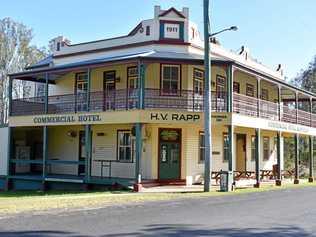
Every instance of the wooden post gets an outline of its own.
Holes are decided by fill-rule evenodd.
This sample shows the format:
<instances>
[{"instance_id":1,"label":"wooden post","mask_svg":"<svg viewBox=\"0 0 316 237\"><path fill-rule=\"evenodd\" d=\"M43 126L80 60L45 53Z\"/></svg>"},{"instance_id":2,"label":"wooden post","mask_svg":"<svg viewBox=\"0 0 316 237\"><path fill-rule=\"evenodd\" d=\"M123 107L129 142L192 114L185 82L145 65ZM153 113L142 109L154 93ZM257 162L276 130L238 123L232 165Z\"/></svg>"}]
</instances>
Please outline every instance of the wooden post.
<instances>
[{"instance_id":1,"label":"wooden post","mask_svg":"<svg viewBox=\"0 0 316 237\"><path fill-rule=\"evenodd\" d=\"M141 185L141 178L142 180L141 173L141 167L142 149L142 129L143 125L140 123L136 123L135 125L136 135L136 139L135 164L135 178L134 191L138 192L141 191L142 186Z\"/></svg>"},{"instance_id":2,"label":"wooden post","mask_svg":"<svg viewBox=\"0 0 316 237\"><path fill-rule=\"evenodd\" d=\"M205 73L204 94L204 132L205 155L204 168L204 192L209 192L211 189L211 181L212 159L212 145L211 141L212 137L211 124L211 112L212 114L211 107L211 69L210 44L209 40L210 34L210 29L209 6L209 0L203 0L204 32L204 64L205 70L204 68Z\"/></svg>"},{"instance_id":3,"label":"wooden post","mask_svg":"<svg viewBox=\"0 0 316 237\"><path fill-rule=\"evenodd\" d=\"M145 105L144 96L145 98L145 66L140 60L138 63L138 108L140 109L144 109Z\"/></svg>"},{"instance_id":4,"label":"wooden post","mask_svg":"<svg viewBox=\"0 0 316 237\"><path fill-rule=\"evenodd\" d=\"M88 182L90 181L91 173L91 168L92 150L92 136L91 125L87 125L89 124L85 125L85 159L85 181Z\"/></svg>"},{"instance_id":5,"label":"wooden post","mask_svg":"<svg viewBox=\"0 0 316 237\"><path fill-rule=\"evenodd\" d=\"M233 160L234 156L234 126L232 125L228 125L228 134L229 144L228 167L228 171L233 172L234 170L234 158Z\"/></svg>"},{"instance_id":6,"label":"wooden post","mask_svg":"<svg viewBox=\"0 0 316 237\"><path fill-rule=\"evenodd\" d=\"M46 167L46 164L48 156L48 126L44 126L43 129L43 151L42 178L42 189L43 191L47 188L46 187L45 179L47 175ZM48 99L49 87L48 80L49 82L49 74L47 73L45 73L45 90L44 109L44 113L47 114L48 114L49 108L49 103Z\"/></svg>"},{"instance_id":7,"label":"wooden post","mask_svg":"<svg viewBox=\"0 0 316 237\"><path fill-rule=\"evenodd\" d=\"M314 180L314 157L313 142L314 138L313 136L309 136L309 157L310 155L309 160L309 182L313 182Z\"/></svg>"},{"instance_id":8,"label":"wooden post","mask_svg":"<svg viewBox=\"0 0 316 237\"><path fill-rule=\"evenodd\" d=\"M277 134L277 173L276 184L277 186L281 186L282 184L282 178L281 161L281 131L278 131Z\"/></svg>"},{"instance_id":9,"label":"wooden post","mask_svg":"<svg viewBox=\"0 0 316 237\"><path fill-rule=\"evenodd\" d=\"M297 134L295 134L295 173L294 184L299 184L299 135Z\"/></svg>"},{"instance_id":10,"label":"wooden post","mask_svg":"<svg viewBox=\"0 0 316 237\"><path fill-rule=\"evenodd\" d=\"M260 99L261 93L261 91L260 93L261 89L261 78L257 78L257 116L260 117L260 113L261 103L260 104L261 98Z\"/></svg>"},{"instance_id":11,"label":"wooden post","mask_svg":"<svg viewBox=\"0 0 316 237\"><path fill-rule=\"evenodd\" d=\"M11 189L11 182L10 178L11 172L11 161L10 163L12 156L12 132L13 128L10 127L10 124L8 124L8 137L7 158L7 172L6 181L5 185L4 190L7 191ZM8 97L9 101L8 108L8 116L11 116L12 114L12 94L13 80L10 76L9 78L8 85Z\"/></svg>"},{"instance_id":12,"label":"wooden post","mask_svg":"<svg viewBox=\"0 0 316 237\"><path fill-rule=\"evenodd\" d=\"M278 86L278 118L280 122L282 120L281 111L282 98L281 91L281 87L279 83Z\"/></svg>"},{"instance_id":13,"label":"wooden post","mask_svg":"<svg viewBox=\"0 0 316 237\"><path fill-rule=\"evenodd\" d=\"M295 92L295 99L296 103L295 101L296 116L296 124L298 124L298 94L299 93Z\"/></svg>"},{"instance_id":14,"label":"wooden post","mask_svg":"<svg viewBox=\"0 0 316 237\"><path fill-rule=\"evenodd\" d=\"M231 65L230 64L227 68L227 73L226 71L227 77L227 100L226 105L227 103L227 112L231 113L232 111L233 113L233 66Z\"/></svg>"},{"instance_id":15,"label":"wooden post","mask_svg":"<svg viewBox=\"0 0 316 237\"><path fill-rule=\"evenodd\" d=\"M261 152L260 150L261 146L261 129L257 128L255 130L255 146L256 152L255 161L256 179L256 185L255 183L254 187L259 188L260 186L261 179L260 174L260 170Z\"/></svg>"}]
</instances>

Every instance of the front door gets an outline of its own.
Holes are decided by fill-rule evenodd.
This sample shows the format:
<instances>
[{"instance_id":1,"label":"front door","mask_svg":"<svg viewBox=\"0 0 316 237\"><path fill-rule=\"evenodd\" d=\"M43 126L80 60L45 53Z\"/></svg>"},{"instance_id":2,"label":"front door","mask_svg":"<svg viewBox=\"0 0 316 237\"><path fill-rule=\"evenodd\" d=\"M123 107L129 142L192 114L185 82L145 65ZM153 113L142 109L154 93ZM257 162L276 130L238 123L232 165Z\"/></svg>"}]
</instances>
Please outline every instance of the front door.
<instances>
[{"instance_id":1,"label":"front door","mask_svg":"<svg viewBox=\"0 0 316 237\"><path fill-rule=\"evenodd\" d=\"M159 159L159 180L176 180L180 179L180 171L181 149L181 129L159 129Z\"/></svg>"},{"instance_id":2,"label":"front door","mask_svg":"<svg viewBox=\"0 0 316 237\"><path fill-rule=\"evenodd\" d=\"M85 133L84 131L80 131L79 136L79 161L81 162L85 162L86 158L86 154L85 141ZM85 165L79 164L78 167L78 175L85 175Z\"/></svg>"},{"instance_id":3,"label":"front door","mask_svg":"<svg viewBox=\"0 0 316 237\"><path fill-rule=\"evenodd\" d=\"M236 160L237 158L236 166L236 170L239 171L246 171L246 135L244 134L237 134L236 149Z\"/></svg>"}]
</instances>

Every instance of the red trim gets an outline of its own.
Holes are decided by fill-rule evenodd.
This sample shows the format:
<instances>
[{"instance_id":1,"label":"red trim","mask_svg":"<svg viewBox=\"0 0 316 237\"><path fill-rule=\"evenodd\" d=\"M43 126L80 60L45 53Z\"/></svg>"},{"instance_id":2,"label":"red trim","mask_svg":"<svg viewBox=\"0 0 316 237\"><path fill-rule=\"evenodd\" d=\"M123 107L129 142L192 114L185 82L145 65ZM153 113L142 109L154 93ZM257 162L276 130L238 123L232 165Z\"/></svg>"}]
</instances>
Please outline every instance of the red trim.
<instances>
[{"instance_id":1,"label":"red trim","mask_svg":"<svg viewBox=\"0 0 316 237\"><path fill-rule=\"evenodd\" d=\"M181 180L182 168L181 170L182 164L182 129L180 128L158 128L158 160L157 158L158 164L158 172L157 176L158 178L158 182L164 182L164 181L168 183ZM179 161L179 177L176 179L161 180L160 177L160 147L161 143L160 134L161 130L171 130L178 131L180 135L179 141L177 141L179 145L180 149L179 154L180 154Z\"/></svg>"},{"instance_id":2,"label":"red trim","mask_svg":"<svg viewBox=\"0 0 316 237\"><path fill-rule=\"evenodd\" d=\"M159 15L159 17L163 17L167 15L168 14L173 11L174 12L180 17L182 18L186 18L182 13L173 7L170 8Z\"/></svg>"}]
</instances>

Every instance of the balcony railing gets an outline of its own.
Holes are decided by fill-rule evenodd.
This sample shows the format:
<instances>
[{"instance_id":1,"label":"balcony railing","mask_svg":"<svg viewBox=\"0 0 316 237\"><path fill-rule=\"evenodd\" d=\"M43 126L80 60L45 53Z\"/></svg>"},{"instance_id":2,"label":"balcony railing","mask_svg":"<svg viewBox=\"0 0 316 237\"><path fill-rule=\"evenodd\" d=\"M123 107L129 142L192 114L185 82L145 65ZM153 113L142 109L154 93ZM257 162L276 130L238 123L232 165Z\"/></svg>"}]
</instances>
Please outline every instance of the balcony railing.
<instances>
[{"instance_id":1,"label":"balcony railing","mask_svg":"<svg viewBox=\"0 0 316 237\"><path fill-rule=\"evenodd\" d=\"M316 115L302 110L298 110L298 114L296 118L296 109L291 107L268 101L240 94L234 93L233 98L233 112L253 117L258 117L273 120L279 120L290 123L297 123L302 125L316 127ZM144 96L144 109L159 109L182 110L194 112L203 112L204 102L203 93L197 93L191 90L171 91L165 91L158 89L152 89L146 88ZM89 111L97 112L102 111L111 111L130 110L137 109L139 104L139 89L122 89L120 90L90 92L90 104ZM77 93L77 95L73 94L48 96L48 114L72 113L88 111L87 97L87 93ZM45 114L45 97L34 97L30 98L16 99L12 101L12 109L11 116L30 115L36 115ZM226 92L212 92L211 104L213 112L227 112L227 99ZM260 104L260 110L257 109Z\"/></svg>"},{"instance_id":2,"label":"balcony railing","mask_svg":"<svg viewBox=\"0 0 316 237\"><path fill-rule=\"evenodd\" d=\"M189 90L174 91L164 91L157 89L145 89L144 100L144 109L161 109L184 110L195 112L203 112L203 94L194 92ZM139 99L138 98L138 89L122 89L105 92L103 91L90 92L90 106L89 111L97 112L98 111L106 111L129 110L138 108ZM87 111L88 107L87 100L87 93L78 93L76 94L56 95L48 97L48 114L71 113ZM45 114L45 97L35 97L30 98L16 99L12 101L12 110L11 115L14 116L26 115ZM214 93L212 95L212 105L213 111L222 112L226 111L227 107L226 98L226 93Z\"/></svg>"}]
</instances>

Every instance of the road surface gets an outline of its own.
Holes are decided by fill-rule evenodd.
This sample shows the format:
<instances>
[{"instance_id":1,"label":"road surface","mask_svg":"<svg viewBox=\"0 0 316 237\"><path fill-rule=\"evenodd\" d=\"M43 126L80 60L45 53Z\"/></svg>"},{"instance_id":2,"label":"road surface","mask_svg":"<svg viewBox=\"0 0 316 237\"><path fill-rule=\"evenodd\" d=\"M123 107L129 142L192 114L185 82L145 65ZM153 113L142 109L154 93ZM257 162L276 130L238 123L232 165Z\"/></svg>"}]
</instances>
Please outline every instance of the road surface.
<instances>
[{"instance_id":1,"label":"road surface","mask_svg":"<svg viewBox=\"0 0 316 237\"><path fill-rule=\"evenodd\" d=\"M316 188L308 187L304 188L276 191L219 197L213 197L143 203L101 208L101 209L82 210L63 212L55 212L40 214L24 214L0 219L0 236L10 237L14 236L33 237L57 237L64 236L68 237L99 236L110 237L123 236L139 236L143 237L152 236L194 236L247 237L251 236L264 237L297 237L316 236Z\"/></svg>"}]
</instances>

